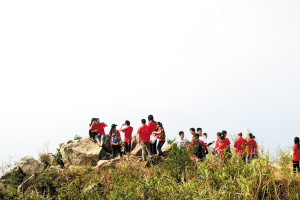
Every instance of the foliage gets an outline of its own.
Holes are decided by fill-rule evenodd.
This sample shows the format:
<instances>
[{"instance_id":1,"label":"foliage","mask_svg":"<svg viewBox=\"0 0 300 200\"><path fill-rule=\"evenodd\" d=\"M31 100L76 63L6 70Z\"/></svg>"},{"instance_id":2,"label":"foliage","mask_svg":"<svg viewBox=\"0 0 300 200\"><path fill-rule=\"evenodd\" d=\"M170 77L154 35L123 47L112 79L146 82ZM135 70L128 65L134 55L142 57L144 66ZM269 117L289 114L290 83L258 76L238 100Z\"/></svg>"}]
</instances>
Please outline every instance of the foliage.
<instances>
[{"instance_id":1,"label":"foliage","mask_svg":"<svg viewBox=\"0 0 300 200\"><path fill-rule=\"evenodd\" d=\"M172 139L167 139L167 145L170 145L174 143L176 139L176 138Z\"/></svg>"},{"instance_id":2,"label":"foliage","mask_svg":"<svg viewBox=\"0 0 300 200\"><path fill-rule=\"evenodd\" d=\"M60 143L58 149L57 147L55 156L58 163L62 166L64 165L62 159L62 155L60 151L60 150L64 143Z\"/></svg>"},{"instance_id":3,"label":"foliage","mask_svg":"<svg viewBox=\"0 0 300 200\"><path fill-rule=\"evenodd\" d=\"M81 136L76 134L76 137L75 135L74 140L79 140L83 138Z\"/></svg>"}]
</instances>

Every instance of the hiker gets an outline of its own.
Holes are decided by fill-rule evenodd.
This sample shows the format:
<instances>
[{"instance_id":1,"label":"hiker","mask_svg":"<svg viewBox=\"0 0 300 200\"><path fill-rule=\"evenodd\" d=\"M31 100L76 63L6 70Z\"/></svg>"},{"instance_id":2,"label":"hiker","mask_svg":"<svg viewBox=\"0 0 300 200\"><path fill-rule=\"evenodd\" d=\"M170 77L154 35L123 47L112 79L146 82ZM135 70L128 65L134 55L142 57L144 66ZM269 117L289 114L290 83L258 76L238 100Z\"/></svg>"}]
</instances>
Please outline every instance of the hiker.
<instances>
[{"instance_id":1,"label":"hiker","mask_svg":"<svg viewBox=\"0 0 300 200\"><path fill-rule=\"evenodd\" d=\"M165 131L163 127L163 125L160 121L158 124L158 128L156 132L154 133L157 134L159 142L158 143L157 149L159 153L158 155L161 157L167 157L164 154L161 149L165 142Z\"/></svg>"},{"instance_id":2,"label":"hiker","mask_svg":"<svg viewBox=\"0 0 300 200\"><path fill-rule=\"evenodd\" d=\"M181 146L185 146L188 141L188 140L184 138L184 133L185 132L181 131L179 133L179 138L176 140L175 140L173 144L176 143L178 147Z\"/></svg>"},{"instance_id":3,"label":"hiker","mask_svg":"<svg viewBox=\"0 0 300 200\"><path fill-rule=\"evenodd\" d=\"M197 128L197 132L199 135L199 139L203 141L205 143L207 143L206 137L202 135L202 128Z\"/></svg>"},{"instance_id":4,"label":"hiker","mask_svg":"<svg viewBox=\"0 0 300 200\"><path fill-rule=\"evenodd\" d=\"M123 123L120 128L120 131L124 133L124 149L127 156L127 160L130 160L131 144L133 128L130 125L130 121L126 120L124 125ZM125 126L125 128L122 127Z\"/></svg>"},{"instance_id":5,"label":"hiker","mask_svg":"<svg viewBox=\"0 0 300 200\"><path fill-rule=\"evenodd\" d=\"M201 159L205 157L205 150L206 146L203 141L199 139L199 134L197 133L195 133L191 143L186 147L191 148L192 148L191 156L194 158L195 157Z\"/></svg>"},{"instance_id":6,"label":"hiker","mask_svg":"<svg viewBox=\"0 0 300 200\"><path fill-rule=\"evenodd\" d=\"M99 118L96 118L98 127L98 134L96 135L95 136L97 142L100 147L102 147L105 140L105 133L104 128L108 126L103 122L100 123L100 122ZM101 139L101 144L100 142Z\"/></svg>"},{"instance_id":7,"label":"hiker","mask_svg":"<svg viewBox=\"0 0 300 200\"><path fill-rule=\"evenodd\" d=\"M294 173L296 173L296 171L300 172L299 166L300 156L300 150L299 137L295 137L294 140L294 144L292 154L293 170Z\"/></svg>"},{"instance_id":8,"label":"hiker","mask_svg":"<svg viewBox=\"0 0 300 200\"><path fill-rule=\"evenodd\" d=\"M209 143L208 142L207 147L215 143L215 141L213 141ZM205 136L206 142L207 140L207 133L203 133L204 138Z\"/></svg>"},{"instance_id":9,"label":"hiker","mask_svg":"<svg viewBox=\"0 0 300 200\"><path fill-rule=\"evenodd\" d=\"M231 155L230 146L231 142L230 141L227 137L227 131L225 130L224 129L221 133L224 137L226 145L226 152Z\"/></svg>"},{"instance_id":10,"label":"hiker","mask_svg":"<svg viewBox=\"0 0 300 200\"><path fill-rule=\"evenodd\" d=\"M144 119L141 120L142 125L138 130L137 134L141 135L140 136L140 141L142 152L142 158L145 162L146 160L146 151L147 151L150 158L152 158L152 154L150 150L150 133L149 128L146 124L146 120Z\"/></svg>"},{"instance_id":11,"label":"hiker","mask_svg":"<svg viewBox=\"0 0 300 200\"><path fill-rule=\"evenodd\" d=\"M94 140L96 135L98 134L98 127L96 118L92 118L91 123L89 125L89 134L90 138Z\"/></svg>"},{"instance_id":12,"label":"hiker","mask_svg":"<svg viewBox=\"0 0 300 200\"><path fill-rule=\"evenodd\" d=\"M193 140L195 132L195 128L190 128L190 132L192 135L192 140Z\"/></svg>"},{"instance_id":13,"label":"hiker","mask_svg":"<svg viewBox=\"0 0 300 200\"><path fill-rule=\"evenodd\" d=\"M116 158L118 152L120 153L120 157L122 157L121 148L122 143L121 136L119 130L116 130L116 126L117 126L116 124L112 124L111 127L109 134L109 136L111 139L112 155L112 159Z\"/></svg>"},{"instance_id":14,"label":"hiker","mask_svg":"<svg viewBox=\"0 0 300 200\"><path fill-rule=\"evenodd\" d=\"M238 135L238 139L234 142L234 146L236 149L236 155L239 155L242 159L245 163L246 162L245 157L246 159L246 152L245 152L247 144L247 140L245 140L242 136L242 132L239 132Z\"/></svg>"},{"instance_id":15,"label":"hiker","mask_svg":"<svg viewBox=\"0 0 300 200\"><path fill-rule=\"evenodd\" d=\"M227 149L224 135L220 132L218 132L217 135L218 139L217 141L215 150L219 156L224 156L226 152Z\"/></svg>"},{"instance_id":16,"label":"hiker","mask_svg":"<svg viewBox=\"0 0 300 200\"><path fill-rule=\"evenodd\" d=\"M221 132L217 132L216 137L217 135L217 139L216 142L215 147L212 153L214 154L212 155L217 155L218 151L217 150L219 145L221 134Z\"/></svg>"},{"instance_id":17,"label":"hiker","mask_svg":"<svg viewBox=\"0 0 300 200\"><path fill-rule=\"evenodd\" d=\"M251 133L248 134L247 149L247 164L251 164L251 162L255 157L256 152L257 148L257 144L255 140L254 141L255 136Z\"/></svg>"},{"instance_id":18,"label":"hiker","mask_svg":"<svg viewBox=\"0 0 300 200\"><path fill-rule=\"evenodd\" d=\"M153 115L149 115L148 118L148 125L151 136L150 136L152 140L150 140L150 148L152 155L157 154L156 145L157 147L157 135L154 133L156 130L157 123L154 120L154 119Z\"/></svg>"}]
</instances>

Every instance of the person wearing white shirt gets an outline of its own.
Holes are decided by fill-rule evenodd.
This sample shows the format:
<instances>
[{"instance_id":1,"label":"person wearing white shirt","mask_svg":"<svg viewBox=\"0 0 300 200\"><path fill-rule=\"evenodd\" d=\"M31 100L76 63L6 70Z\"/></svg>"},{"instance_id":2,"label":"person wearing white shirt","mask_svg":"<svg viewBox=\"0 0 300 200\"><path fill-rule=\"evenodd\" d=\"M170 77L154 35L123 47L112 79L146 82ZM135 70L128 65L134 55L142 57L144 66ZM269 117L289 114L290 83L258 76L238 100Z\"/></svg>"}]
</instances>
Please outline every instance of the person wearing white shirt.
<instances>
[{"instance_id":1,"label":"person wearing white shirt","mask_svg":"<svg viewBox=\"0 0 300 200\"><path fill-rule=\"evenodd\" d=\"M185 146L188 140L184 138L184 132L182 131L179 132L179 137L174 143L178 144L176 145L179 146Z\"/></svg>"},{"instance_id":2,"label":"person wearing white shirt","mask_svg":"<svg viewBox=\"0 0 300 200\"><path fill-rule=\"evenodd\" d=\"M207 143L207 138L203 135L202 134L202 128L197 128L197 132L199 135L199 139L202 140L206 145Z\"/></svg>"}]
</instances>

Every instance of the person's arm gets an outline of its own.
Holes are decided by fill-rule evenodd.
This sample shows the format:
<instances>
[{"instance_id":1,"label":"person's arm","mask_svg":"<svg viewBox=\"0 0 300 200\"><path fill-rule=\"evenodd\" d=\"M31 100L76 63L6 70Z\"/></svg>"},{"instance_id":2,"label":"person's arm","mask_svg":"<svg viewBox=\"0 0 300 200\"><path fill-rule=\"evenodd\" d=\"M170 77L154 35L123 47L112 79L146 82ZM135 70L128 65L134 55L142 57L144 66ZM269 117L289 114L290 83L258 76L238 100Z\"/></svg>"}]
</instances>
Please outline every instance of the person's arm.
<instances>
[{"instance_id":1,"label":"person's arm","mask_svg":"<svg viewBox=\"0 0 300 200\"><path fill-rule=\"evenodd\" d=\"M215 143L215 141L213 141L209 143L206 145L209 146Z\"/></svg>"},{"instance_id":2,"label":"person's arm","mask_svg":"<svg viewBox=\"0 0 300 200\"><path fill-rule=\"evenodd\" d=\"M124 124L122 124L120 128L120 131L122 131L122 128Z\"/></svg>"},{"instance_id":3,"label":"person's arm","mask_svg":"<svg viewBox=\"0 0 300 200\"><path fill-rule=\"evenodd\" d=\"M237 148L237 143L238 145L237 139L234 143L234 148Z\"/></svg>"}]
</instances>

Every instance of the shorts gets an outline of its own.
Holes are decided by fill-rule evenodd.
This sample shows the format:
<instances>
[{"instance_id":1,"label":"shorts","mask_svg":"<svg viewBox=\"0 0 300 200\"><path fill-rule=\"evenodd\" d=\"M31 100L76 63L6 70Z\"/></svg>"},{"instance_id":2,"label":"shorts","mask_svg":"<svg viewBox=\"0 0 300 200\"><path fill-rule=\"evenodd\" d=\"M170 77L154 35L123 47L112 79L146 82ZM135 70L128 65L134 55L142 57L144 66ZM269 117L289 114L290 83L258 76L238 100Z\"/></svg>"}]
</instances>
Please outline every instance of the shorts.
<instances>
[{"instance_id":1,"label":"shorts","mask_svg":"<svg viewBox=\"0 0 300 200\"><path fill-rule=\"evenodd\" d=\"M123 145L124 143L124 147L125 153L130 153L131 149L131 142L124 142Z\"/></svg>"},{"instance_id":2,"label":"shorts","mask_svg":"<svg viewBox=\"0 0 300 200\"><path fill-rule=\"evenodd\" d=\"M95 138L103 141L105 140L105 134L101 134L103 135L96 135Z\"/></svg>"}]
</instances>

